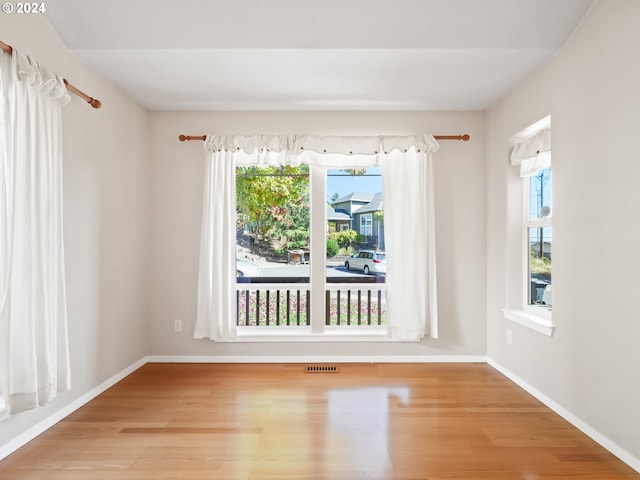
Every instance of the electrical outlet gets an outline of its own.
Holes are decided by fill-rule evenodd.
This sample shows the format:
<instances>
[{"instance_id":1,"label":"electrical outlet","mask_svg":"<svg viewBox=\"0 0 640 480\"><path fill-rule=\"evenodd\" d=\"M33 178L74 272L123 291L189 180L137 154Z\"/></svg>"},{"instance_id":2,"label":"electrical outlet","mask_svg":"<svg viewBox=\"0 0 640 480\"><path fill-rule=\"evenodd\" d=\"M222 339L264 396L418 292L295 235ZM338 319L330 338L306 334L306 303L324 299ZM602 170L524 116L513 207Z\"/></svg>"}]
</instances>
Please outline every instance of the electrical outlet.
<instances>
[{"instance_id":1,"label":"electrical outlet","mask_svg":"<svg viewBox=\"0 0 640 480\"><path fill-rule=\"evenodd\" d=\"M174 320L174 331L177 332L182 332L183 330L183 324L181 319L178 319Z\"/></svg>"},{"instance_id":2,"label":"electrical outlet","mask_svg":"<svg viewBox=\"0 0 640 480\"><path fill-rule=\"evenodd\" d=\"M506 332L506 343L510 345L513 343L513 338L512 331L511 329L507 329Z\"/></svg>"}]
</instances>

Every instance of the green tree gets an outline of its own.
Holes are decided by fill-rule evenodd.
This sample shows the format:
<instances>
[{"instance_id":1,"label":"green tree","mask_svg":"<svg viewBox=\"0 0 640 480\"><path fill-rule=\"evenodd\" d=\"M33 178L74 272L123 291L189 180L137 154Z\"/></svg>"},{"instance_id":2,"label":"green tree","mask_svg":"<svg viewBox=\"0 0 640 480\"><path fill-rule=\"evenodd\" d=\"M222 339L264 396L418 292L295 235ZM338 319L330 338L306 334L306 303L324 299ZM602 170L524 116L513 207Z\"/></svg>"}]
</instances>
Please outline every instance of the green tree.
<instances>
[{"instance_id":1,"label":"green tree","mask_svg":"<svg viewBox=\"0 0 640 480\"><path fill-rule=\"evenodd\" d=\"M309 186L308 167L304 165L297 167L237 167L236 172L236 190L237 226L254 234L257 239L266 239L287 237L287 244L294 243L298 246L287 245L287 248L298 248L306 244L309 230Z\"/></svg>"}]
</instances>

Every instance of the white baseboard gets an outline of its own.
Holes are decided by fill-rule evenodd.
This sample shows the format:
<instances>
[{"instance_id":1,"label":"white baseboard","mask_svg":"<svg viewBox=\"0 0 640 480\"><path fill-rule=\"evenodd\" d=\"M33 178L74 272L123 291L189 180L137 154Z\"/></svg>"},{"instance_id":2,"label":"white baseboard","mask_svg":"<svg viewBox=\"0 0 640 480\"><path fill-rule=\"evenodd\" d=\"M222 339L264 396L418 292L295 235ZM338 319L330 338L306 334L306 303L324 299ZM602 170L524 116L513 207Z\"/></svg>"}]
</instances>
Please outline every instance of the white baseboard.
<instances>
[{"instance_id":1,"label":"white baseboard","mask_svg":"<svg viewBox=\"0 0 640 480\"><path fill-rule=\"evenodd\" d=\"M145 364L147 360L143 358L123 370L88 392L77 399L64 406L10 441L0 446L0 460L6 457L75 411L106 390Z\"/></svg>"},{"instance_id":2,"label":"white baseboard","mask_svg":"<svg viewBox=\"0 0 640 480\"><path fill-rule=\"evenodd\" d=\"M486 356L448 355L435 356L423 355L405 355L351 356L314 355L306 356L256 356L252 355L246 356L161 356L146 356L146 361L150 363L408 363L486 363Z\"/></svg>"},{"instance_id":3,"label":"white baseboard","mask_svg":"<svg viewBox=\"0 0 640 480\"><path fill-rule=\"evenodd\" d=\"M640 459L636 457L591 426L529 384L520 378L515 374L491 358L487 358L487 364L492 367L518 385L563 418L632 468L640 473Z\"/></svg>"}]
</instances>

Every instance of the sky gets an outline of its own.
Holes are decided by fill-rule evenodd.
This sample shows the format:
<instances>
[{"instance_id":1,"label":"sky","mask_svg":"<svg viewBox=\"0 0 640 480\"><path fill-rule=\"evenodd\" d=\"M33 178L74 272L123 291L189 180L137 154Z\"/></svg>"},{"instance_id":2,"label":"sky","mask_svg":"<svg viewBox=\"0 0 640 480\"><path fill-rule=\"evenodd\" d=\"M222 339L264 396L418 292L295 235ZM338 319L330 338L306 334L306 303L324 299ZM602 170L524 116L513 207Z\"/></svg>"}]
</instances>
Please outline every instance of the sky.
<instances>
[{"instance_id":1,"label":"sky","mask_svg":"<svg viewBox=\"0 0 640 480\"><path fill-rule=\"evenodd\" d=\"M334 193L338 193L340 197L347 195L353 192L369 192L373 194L382 191L382 182L380 174L380 168L376 167L367 169L367 175L361 176L352 176L341 170L329 170L327 177L327 196L329 200ZM339 176L333 176L334 174Z\"/></svg>"},{"instance_id":2,"label":"sky","mask_svg":"<svg viewBox=\"0 0 640 480\"><path fill-rule=\"evenodd\" d=\"M542 206L552 207L552 202L551 194L552 190L552 185L551 168L546 168L535 175L529 178L530 184L529 194L530 218L537 218L541 216L540 211Z\"/></svg>"}]
</instances>

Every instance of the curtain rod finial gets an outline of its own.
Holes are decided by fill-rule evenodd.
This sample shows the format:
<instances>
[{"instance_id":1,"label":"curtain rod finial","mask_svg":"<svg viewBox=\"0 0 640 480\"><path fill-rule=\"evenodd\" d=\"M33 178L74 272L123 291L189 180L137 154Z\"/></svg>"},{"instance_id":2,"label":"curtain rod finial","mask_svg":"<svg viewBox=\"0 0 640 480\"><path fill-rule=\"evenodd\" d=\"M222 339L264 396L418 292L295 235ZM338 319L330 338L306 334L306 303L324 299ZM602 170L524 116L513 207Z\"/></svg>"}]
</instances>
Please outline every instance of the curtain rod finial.
<instances>
[{"instance_id":1,"label":"curtain rod finial","mask_svg":"<svg viewBox=\"0 0 640 480\"><path fill-rule=\"evenodd\" d=\"M181 142L195 140L200 140L205 141L206 139L206 135L197 136L185 135L181 135L180 134L179 139Z\"/></svg>"},{"instance_id":2,"label":"curtain rod finial","mask_svg":"<svg viewBox=\"0 0 640 480\"><path fill-rule=\"evenodd\" d=\"M470 140L470 135L466 134L465 134L461 136L461 140L465 141L465 142Z\"/></svg>"},{"instance_id":3,"label":"curtain rod finial","mask_svg":"<svg viewBox=\"0 0 640 480\"><path fill-rule=\"evenodd\" d=\"M87 102L94 108L97 109L101 108L102 104L101 103L98 99L92 98Z\"/></svg>"}]
</instances>

